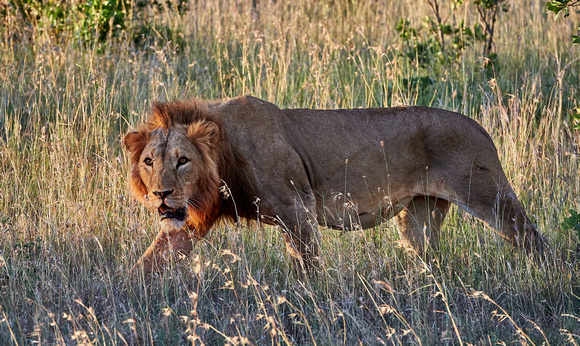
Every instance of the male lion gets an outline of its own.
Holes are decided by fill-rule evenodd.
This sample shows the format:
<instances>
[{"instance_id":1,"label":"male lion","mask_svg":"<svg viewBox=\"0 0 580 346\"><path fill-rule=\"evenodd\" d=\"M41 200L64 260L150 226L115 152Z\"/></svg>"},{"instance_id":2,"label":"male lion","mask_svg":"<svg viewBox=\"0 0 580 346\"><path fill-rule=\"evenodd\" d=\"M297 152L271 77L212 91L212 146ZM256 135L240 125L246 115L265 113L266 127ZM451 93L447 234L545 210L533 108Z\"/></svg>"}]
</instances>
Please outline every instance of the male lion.
<instances>
[{"instance_id":1,"label":"male lion","mask_svg":"<svg viewBox=\"0 0 580 346\"><path fill-rule=\"evenodd\" d=\"M528 252L541 252L547 243L528 218L503 171L494 145L489 135L477 122L463 115L443 110L416 106L387 108L338 110L280 109L272 104L250 96L243 96L224 102L187 101L155 104L148 121L126 135L124 141L131 158L130 184L132 192L139 201L159 212L161 231L134 268L142 268L148 272L164 265L170 254L188 254L192 249L192 241L203 238L215 222L223 217L257 219L280 226L295 269L307 269L319 255L318 225L347 230L373 227L394 215L402 239L422 255L427 248L437 248L441 224L452 202L497 230L511 244ZM229 193L227 199L220 190L222 186L227 186Z\"/></svg>"}]
</instances>

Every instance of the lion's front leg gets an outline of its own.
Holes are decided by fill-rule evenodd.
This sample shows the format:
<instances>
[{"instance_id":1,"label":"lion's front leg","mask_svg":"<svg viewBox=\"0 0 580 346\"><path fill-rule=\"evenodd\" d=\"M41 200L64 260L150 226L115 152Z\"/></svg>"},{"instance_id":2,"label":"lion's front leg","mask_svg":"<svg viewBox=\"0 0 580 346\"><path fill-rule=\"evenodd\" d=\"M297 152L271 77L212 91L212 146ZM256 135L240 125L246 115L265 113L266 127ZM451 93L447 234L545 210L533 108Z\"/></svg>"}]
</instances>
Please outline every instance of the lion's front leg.
<instances>
[{"instance_id":1,"label":"lion's front leg","mask_svg":"<svg viewBox=\"0 0 580 346\"><path fill-rule=\"evenodd\" d=\"M294 273L299 277L303 277L305 273L314 273L320 269L319 236L319 228L315 212L315 201L313 195L305 194L300 199L296 199L292 205L279 213L279 219L286 245L287 252L290 256Z\"/></svg>"},{"instance_id":2,"label":"lion's front leg","mask_svg":"<svg viewBox=\"0 0 580 346\"><path fill-rule=\"evenodd\" d=\"M152 272L163 268L170 259L171 256L187 256L191 251L193 247L190 231L186 228L176 229L161 230L158 234L155 240L149 247L131 270L133 274L141 270L148 274Z\"/></svg>"},{"instance_id":3,"label":"lion's front leg","mask_svg":"<svg viewBox=\"0 0 580 346\"><path fill-rule=\"evenodd\" d=\"M293 270L298 276L302 276L304 272L309 273L315 271L319 266L319 260L320 262L318 240L315 234L318 231L310 227L303 227L299 229L296 227L293 232L284 231L283 235L286 245L287 252L291 258Z\"/></svg>"}]
</instances>

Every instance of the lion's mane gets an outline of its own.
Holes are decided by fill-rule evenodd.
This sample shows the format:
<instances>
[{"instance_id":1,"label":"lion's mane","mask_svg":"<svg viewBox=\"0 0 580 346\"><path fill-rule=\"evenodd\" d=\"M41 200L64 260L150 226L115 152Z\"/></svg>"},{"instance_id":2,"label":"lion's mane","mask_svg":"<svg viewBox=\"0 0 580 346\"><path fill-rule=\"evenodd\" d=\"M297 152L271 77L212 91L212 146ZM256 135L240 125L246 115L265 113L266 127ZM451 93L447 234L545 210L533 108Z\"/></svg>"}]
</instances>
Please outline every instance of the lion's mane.
<instances>
[{"instance_id":1,"label":"lion's mane","mask_svg":"<svg viewBox=\"0 0 580 346\"><path fill-rule=\"evenodd\" d=\"M208 103L197 100L187 100L168 103L153 102L152 111L146 122L139 126L136 130L139 135L126 140L126 145L131 155L130 189L135 197L142 203L148 191L139 174L139 161L143 150L148 142L150 133L158 128L168 130L177 125L194 125L189 128L189 137L194 139L194 143L202 155L202 161L194 163L202 166L200 171L205 173L200 178L199 185L200 189L194 197L198 208L189 208L189 223L197 229L209 228L218 219L226 216L236 222L239 216L250 217L254 215L253 196L253 189L247 178L247 165L244 159L228 142L222 117L210 108ZM207 132L206 122L211 122L217 125L218 133ZM210 141L210 136L218 136L217 141Z\"/></svg>"}]
</instances>

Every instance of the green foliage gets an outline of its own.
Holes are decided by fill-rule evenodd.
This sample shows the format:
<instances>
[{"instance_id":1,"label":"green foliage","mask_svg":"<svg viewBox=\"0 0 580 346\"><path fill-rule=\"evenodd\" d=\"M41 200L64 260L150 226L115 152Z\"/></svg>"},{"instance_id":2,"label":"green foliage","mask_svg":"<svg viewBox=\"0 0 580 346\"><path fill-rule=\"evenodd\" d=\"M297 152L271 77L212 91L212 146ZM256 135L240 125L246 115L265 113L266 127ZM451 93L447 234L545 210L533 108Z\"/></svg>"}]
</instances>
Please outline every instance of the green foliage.
<instances>
[{"instance_id":1,"label":"green foliage","mask_svg":"<svg viewBox=\"0 0 580 346\"><path fill-rule=\"evenodd\" d=\"M153 33L161 38L174 37L174 30L167 26L153 25L147 16L153 16L168 11L174 11L182 15L188 8L188 2L184 0L175 1L141 0L82 0L77 3L63 0L48 1L38 0L11 0L8 6L0 7L0 12L4 17L17 13L23 27L32 28L60 40L64 35L71 35L84 44L102 43L108 40L124 39L126 37L132 37L136 43L143 43L143 38L149 36Z\"/></svg>"},{"instance_id":2,"label":"green foliage","mask_svg":"<svg viewBox=\"0 0 580 346\"><path fill-rule=\"evenodd\" d=\"M105 41L107 36L117 36L126 29L126 17L131 5L128 0L104 0L82 1L78 3L60 0L54 1L30 0L11 0L12 9L18 9L21 20L25 25L59 39L63 34L71 34L80 39L85 43L90 43L96 40Z\"/></svg>"},{"instance_id":3,"label":"green foliage","mask_svg":"<svg viewBox=\"0 0 580 346\"><path fill-rule=\"evenodd\" d=\"M485 34L479 24L475 24L472 29L464 24L462 20L456 25L446 24L448 23L438 25L432 17L425 17L420 27L413 27L409 20L401 18L395 26L395 30L399 33L400 38L405 42L406 46L403 54L412 60L417 60L421 66L425 67L430 65L435 61L439 63L458 62L465 49L477 41L481 41L485 39ZM439 38L443 36L443 41Z\"/></svg>"},{"instance_id":4,"label":"green foliage","mask_svg":"<svg viewBox=\"0 0 580 346\"><path fill-rule=\"evenodd\" d=\"M27 259L35 258L38 253L41 253L42 248L43 238L41 237L36 237L35 239L31 239L20 243L16 243L13 247L13 252L17 253Z\"/></svg>"},{"instance_id":5,"label":"green foliage","mask_svg":"<svg viewBox=\"0 0 580 346\"><path fill-rule=\"evenodd\" d=\"M569 1L565 0L554 0L546 3L546 6L548 10L553 12L558 16L561 11L564 11L564 16L568 16L569 12L566 3Z\"/></svg>"},{"instance_id":6,"label":"green foliage","mask_svg":"<svg viewBox=\"0 0 580 346\"><path fill-rule=\"evenodd\" d=\"M170 9L174 9L178 14L183 14L189 10L189 0L178 0L174 1L168 0L164 1L152 0L136 0L135 5L138 11L143 11L149 7L153 7L159 12L163 12Z\"/></svg>"},{"instance_id":7,"label":"green foliage","mask_svg":"<svg viewBox=\"0 0 580 346\"><path fill-rule=\"evenodd\" d=\"M493 9L499 6L504 12L507 12L509 8L509 3L505 0L474 0L474 4L479 7L486 9Z\"/></svg>"},{"instance_id":8,"label":"green foliage","mask_svg":"<svg viewBox=\"0 0 580 346\"><path fill-rule=\"evenodd\" d=\"M560 13L564 13L564 18L570 16L570 8L580 6L580 0L553 0L546 3L547 10L553 12L556 18L558 17ZM572 35L572 44L580 44L580 36ZM580 27L578 27L579 32L580 31Z\"/></svg>"},{"instance_id":9,"label":"green foliage","mask_svg":"<svg viewBox=\"0 0 580 346\"><path fill-rule=\"evenodd\" d=\"M411 25L410 21L402 18L401 17L399 21L395 26L395 30L400 33L399 34L401 38L405 41L408 41L416 37L417 37L417 29L411 27Z\"/></svg>"},{"instance_id":10,"label":"green foliage","mask_svg":"<svg viewBox=\"0 0 580 346\"><path fill-rule=\"evenodd\" d=\"M77 24L75 29L84 42L91 42L97 39L102 42L106 40L107 36L118 37L120 33L126 29L125 19L131 4L126 0L94 0L82 3L77 6L76 11L83 19Z\"/></svg>"},{"instance_id":11,"label":"green foliage","mask_svg":"<svg viewBox=\"0 0 580 346\"><path fill-rule=\"evenodd\" d=\"M482 24L476 23L472 26L467 25L464 20L457 20L456 13L464 1L455 0L451 1L450 10L452 14L447 20L443 20L437 0L425 0L432 10L433 15L425 17L420 27L412 26L408 19L400 18L399 22L395 25L395 29L406 44L405 50L403 54L413 60L417 60L420 65L424 67L428 66L435 61L439 63L458 62L466 48L477 42L482 42L484 46L484 55L490 56L497 10L501 8L506 12L508 9L506 0L478 0L473 2L480 14Z\"/></svg>"},{"instance_id":12,"label":"green foliage","mask_svg":"<svg viewBox=\"0 0 580 346\"><path fill-rule=\"evenodd\" d=\"M26 27L32 27L37 28L41 31L46 31L50 30L54 37L59 37L64 32L71 28L71 24L67 20L71 15L71 10L72 6L65 1L51 1L45 2L38 0L12 0L4 10L4 16L6 16L12 11L19 12L22 23Z\"/></svg>"},{"instance_id":13,"label":"green foliage","mask_svg":"<svg viewBox=\"0 0 580 346\"><path fill-rule=\"evenodd\" d=\"M561 225L562 228L566 230L574 230L578 232L579 240L580 238L580 214L578 214L575 210L571 209L569 210L570 216L565 218L563 223Z\"/></svg>"},{"instance_id":14,"label":"green foliage","mask_svg":"<svg viewBox=\"0 0 580 346\"><path fill-rule=\"evenodd\" d=\"M580 240L580 214L575 211L576 210L570 209L569 208L569 212L570 216L566 217L560 226L563 230L572 231L576 231L576 237L577 241ZM579 259L580 257L580 245L579 245L576 251L576 255Z\"/></svg>"},{"instance_id":15,"label":"green foliage","mask_svg":"<svg viewBox=\"0 0 580 346\"><path fill-rule=\"evenodd\" d=\"M435 58L441 54L441 45L433 28L431 19L429 17L425 19L427 22L423 27L415 28L410 26L410 22L401 18L399 22L395 27L401 37L406 44L403 54L412 60L417 60L421 66L429 66ZM425 31L426 35L422 35Z\"/></svg>"},{"instance_id":16,"label":"green foliage","mask_svg":"<svg viewBox=\"0 0 580 346\"><path fill-rule=\"evenodd\" d=\"M548 1L546 4L547 10L555 13L555 14L557 18L560 13L564 13L564 17L568 17L570 15L570 11L569 8L577 6L580 6L580 1L578 0L551 0L553 1Z\"/></svg>"},{"instance_id":17,"label":"green foliage","mask_svg":"<svg viewBox=\"0 0 580 346\"><path fill-rule=\"evenodd\" d=\"M572 35L573 40L572 43L576 44L580 44L580 35ZM578 28L578 31L580 31L580 25Z\"/></svg>"},{"instance_id":18,"label":"green foliage","mask_svg":"<svg viewBox=\"0 0 580 346\"><path fill-rule=\"evenodd\" d=\"M572 128L575 129L580 130L580 107L576 107L574 111L571 114Z\"/></svg>"},{"instance_id":19,"label":"green foliage","mask_svg":"<svg viewBox=\"0 0 580 346\"><path fill-rule=\"evenodd\" d=\"M479 14L481 22L482 22L485 30L485 38L484 49L483 53L486 57L492 54L494 34L495 34L495 26L497 18L497 14L500 9L506 13L509 9L509 3L505 0L474 0L474 4Z\"/></svg>"}]
</instances>

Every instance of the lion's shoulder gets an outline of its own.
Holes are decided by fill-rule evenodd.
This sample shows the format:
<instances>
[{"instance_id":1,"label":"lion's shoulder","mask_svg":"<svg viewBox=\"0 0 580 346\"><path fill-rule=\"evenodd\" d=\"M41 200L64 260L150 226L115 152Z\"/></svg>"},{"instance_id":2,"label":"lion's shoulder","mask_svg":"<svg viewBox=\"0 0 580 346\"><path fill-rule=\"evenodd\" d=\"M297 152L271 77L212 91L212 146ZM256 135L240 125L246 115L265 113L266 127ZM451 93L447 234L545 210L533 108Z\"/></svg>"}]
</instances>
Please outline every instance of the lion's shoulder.
<instances>
[{"instance_id":1,"label":"lion's shoulder","mask_svg":"<svg viewBox=\"0 0 580 346\"><path fill-rule=\"evenodd\" d=\"M243 95L224 101L218 103L213 106L221 115L234 114L238 117L245 118L251 116L260 117L266 115L271 116L275 113L281 111L276 105L253 96L247 95Z\"/></svg>"}]
</instances>

